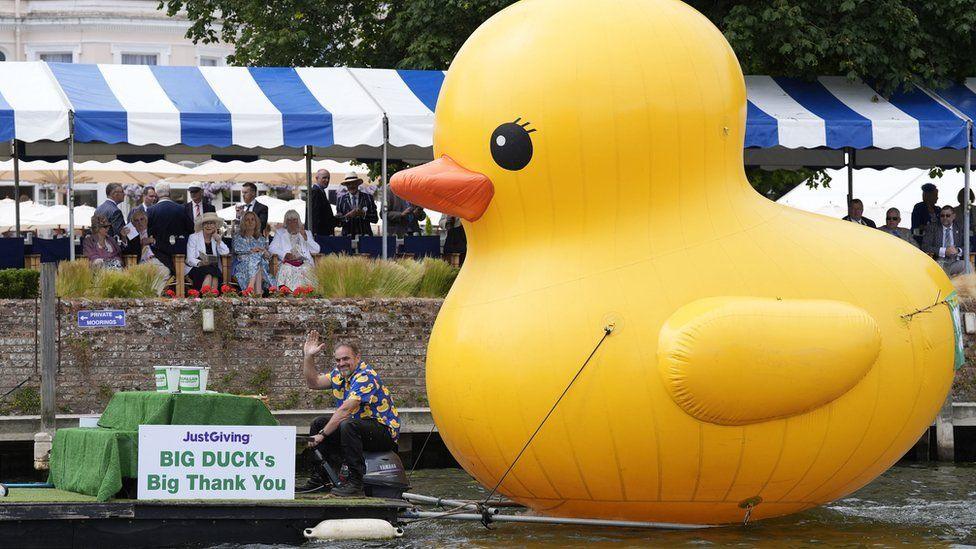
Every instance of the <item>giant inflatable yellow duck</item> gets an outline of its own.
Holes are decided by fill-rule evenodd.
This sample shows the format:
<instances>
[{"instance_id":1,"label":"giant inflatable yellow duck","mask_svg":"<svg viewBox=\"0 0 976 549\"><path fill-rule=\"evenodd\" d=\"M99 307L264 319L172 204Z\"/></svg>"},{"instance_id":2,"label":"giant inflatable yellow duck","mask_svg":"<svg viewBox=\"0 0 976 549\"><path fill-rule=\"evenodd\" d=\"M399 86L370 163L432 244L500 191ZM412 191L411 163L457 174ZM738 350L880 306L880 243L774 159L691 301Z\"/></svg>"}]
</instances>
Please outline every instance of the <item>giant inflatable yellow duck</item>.
<instances>
[{"instance_id":1,"label":"giant inflatable yellow duck","mask_svg":"<svg viewBox=\"0 0 976 549\"><path fill-rule=\"evenodd\" d=\"M436 108L435 162L399 173L392 182L394 192L416 203L465 218L468 258L437 319L428 349L427 384L432 413L443 439L462 466L486 486L494 486L609 326L614 328L502 485L501 492L547 515L685 523L727 523L793 513L841 497L866 484L900 458L930 424L951 385L956 348L950 282L936 264L920 252L879 231L770 203L753 190L742 172L746 93L737 58L720 32L698 12L675 0L524 0L498 13L471 36L451 65Z\"/></svg>"}]
</instances>

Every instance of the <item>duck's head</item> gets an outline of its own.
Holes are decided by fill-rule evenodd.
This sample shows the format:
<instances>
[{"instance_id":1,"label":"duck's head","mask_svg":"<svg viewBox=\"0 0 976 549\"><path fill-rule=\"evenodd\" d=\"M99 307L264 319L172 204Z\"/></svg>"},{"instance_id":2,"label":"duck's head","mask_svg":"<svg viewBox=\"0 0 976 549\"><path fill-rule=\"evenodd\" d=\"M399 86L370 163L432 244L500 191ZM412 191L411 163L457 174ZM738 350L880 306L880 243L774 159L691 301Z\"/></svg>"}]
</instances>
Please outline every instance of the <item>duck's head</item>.
<instances>
[{"instance_id":1,"label":"duck's head","mask_svg":"<svg viewBox=\"0 0 976 549\"><path fill-rule=\"evenodd\" d=\"M744 82L737 60L722 34L703 16L678 0L523 0L498 13L473 33L453 61L439 96L435 117L434 162L395 174L391 187L396 194L416 204L466 219L469 236L491 226L503 227L502 232L587 229L587 224L607 230L607 219L598 213L612 211L618 224L630 215L676 219L681 205L708 198L729 171L742 180L742 152L746 106Z\"/></svg>"}]
</instances>

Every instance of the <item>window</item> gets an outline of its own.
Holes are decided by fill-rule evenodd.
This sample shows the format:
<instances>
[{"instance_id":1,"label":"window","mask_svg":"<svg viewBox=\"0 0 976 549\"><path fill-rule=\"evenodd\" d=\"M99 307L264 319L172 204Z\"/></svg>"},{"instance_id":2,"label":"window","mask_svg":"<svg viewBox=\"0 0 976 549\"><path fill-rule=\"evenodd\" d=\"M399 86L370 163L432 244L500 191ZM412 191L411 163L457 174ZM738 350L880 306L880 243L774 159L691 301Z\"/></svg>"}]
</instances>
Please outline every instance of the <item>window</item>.
<instances>
[{"instance_id":1,"label":"window","mask_svg":"<svg viewBox=\"0 0 976 549\"><path fill-rule=\"evenodd\" d=\"M154 54L144 54L122 53L121 58L121 64L126 65L157 65L158 55Z\"/></svg>"},{"instance_id":2,"label":"window","mask_svg":"<svg viewBox=\"0 0 976 549\"><path fill-rule=\"evenodd\" d=\"M6 57L4 53L5 52L0 51L0 62L2 62L6 61Z\"/></svg>"},{"instance_id":3,"label":"window","mask_svg":"<svg viewBox=\"0 0 976 549\"><path fill-rule=\"evenodd\" d=\"M220 59L215 57L200 57L199 66L220 66Z\"/></svg>"},{"instance_id":4,"label":"window","mask_svg":"<svg viewBox=\"0 0 976 549\"><path fill-rule=\"evenodd\" d=\"M54 187L43 186L38 189L38 203L45 206L51 206L55 205L56 201L56 191Z\"/></svg>"},{"instance_id":5,"label":"window","mask_svg":"<svg viewBox=\"0 0 976 549\"><path fill-rule=\"evenodd\" d=\"M74 202L75 206L88 206L94 208L98 206L98 194L96 190L74 190Z\"/></svg>"},{"instance_id":6,"label":"window","mask_svg":"<svg viewBox=\"0 0 976 549\"><path fill-rule=\"evenodd\" d=\"M42 61L52 63L73 63L73 52L48 52L46 53L40 53L38 58Z\"/></svg>"},{"instance_id":7,"label":"window","mask_svg":"<svg viewBox=\"0 0 976 549\"><path fill-rule=\"evenodd\" d=\"M230 202L234 204L238 204L243 202L242 194L242 190L230 190Z\"/></svg>"}]
</instances>

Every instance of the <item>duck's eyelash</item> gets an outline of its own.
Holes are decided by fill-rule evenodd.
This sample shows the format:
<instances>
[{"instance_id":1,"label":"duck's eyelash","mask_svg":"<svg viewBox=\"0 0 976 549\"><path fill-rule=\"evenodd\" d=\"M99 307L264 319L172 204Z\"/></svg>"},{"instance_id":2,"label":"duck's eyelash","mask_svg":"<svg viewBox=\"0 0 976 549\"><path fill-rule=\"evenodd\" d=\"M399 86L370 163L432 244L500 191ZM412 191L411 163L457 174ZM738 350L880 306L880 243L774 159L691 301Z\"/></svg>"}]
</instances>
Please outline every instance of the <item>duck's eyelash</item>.
<instances>
[{"instance_id":1,"label":"duck's eyelash","mask_svg":"<svg viewBox=\"0 0 976 549\"><path fill-rule=\"evenodd\" d=\"M531 129L527 127L532 123L527 121L523 123L519 124L521 117L517 117L513 122L514 124L518 124L519 125L524 129L526 130L526 133L532 133L536 131L536 129Z\"/></svg>"}]
</instances>

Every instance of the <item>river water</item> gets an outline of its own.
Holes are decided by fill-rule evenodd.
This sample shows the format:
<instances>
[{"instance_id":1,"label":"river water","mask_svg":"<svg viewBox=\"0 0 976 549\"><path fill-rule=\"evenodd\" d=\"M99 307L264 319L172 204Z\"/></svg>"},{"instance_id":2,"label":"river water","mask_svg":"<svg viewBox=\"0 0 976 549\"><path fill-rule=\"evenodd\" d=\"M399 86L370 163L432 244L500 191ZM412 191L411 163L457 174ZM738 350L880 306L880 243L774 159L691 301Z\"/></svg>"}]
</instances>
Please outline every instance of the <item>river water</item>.
<instances>
[{"instance_id":1,"label":"river water","mask_svg":"<svg viewBox=\"0 0 976 549\"><path fill-rule=\"evenodd\" d=\"M648 530L514 524L495 524L492 530L486 530L481 524L449 521L423 522L406 526L403 538L387 542L309 543L315 547L379 547L402 548L453 547L602 547L695 546L790 547L820 545L835 547L889 547L896 546L959 547L976 544L976 466L958 465L899 465L848 498L795 515L738 526L691 531L652 531ZM471 499L483 498L487 492L460 469L417 470L412 477L412 492L443 497Z\"/></svg>"}]
</instances>

